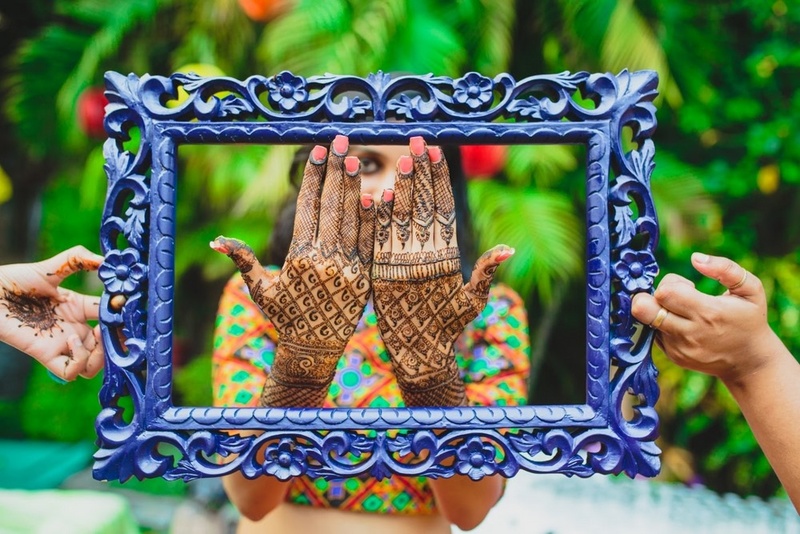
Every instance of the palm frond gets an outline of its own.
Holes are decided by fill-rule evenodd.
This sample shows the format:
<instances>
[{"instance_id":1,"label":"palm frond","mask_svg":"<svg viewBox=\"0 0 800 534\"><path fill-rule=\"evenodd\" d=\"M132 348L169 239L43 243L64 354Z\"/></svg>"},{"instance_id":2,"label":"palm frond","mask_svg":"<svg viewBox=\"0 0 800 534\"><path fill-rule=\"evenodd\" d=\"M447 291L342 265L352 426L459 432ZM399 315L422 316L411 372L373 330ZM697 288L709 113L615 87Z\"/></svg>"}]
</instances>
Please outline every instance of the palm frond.
<instances>
[{"instance_id":1,"label":"palm frond","mask_svg":"<svg viewBox=\"0 0 800 534\"><path fill-rule=\"evenodd\" d=\"M561 4L566 32L581 52L580 68L617 73L624 69L633 70L648 69L657 70L660 78L660 93L672 107L679 107L683 101L680 91L672 76L670 68L663 47L649 24L635 6L632 0L562 0Z\"/></svg>"},{"instance_id":2,"label":"palm frond","mask_svg":"<svg viewBox=\"0 0 800 534\"><path fill-rule=\"evenodd\" d=\"M58 25L44 27L41 33L21 45L11 58L11 73L5 82L8 92L8 98L4 105L6 114L15 126L16 133L33 157L40 158L47 154L57 154L63 149L66 136L64 123L53 119L56 114L56 97L64 81L75 67L90 37L84 32Z\"/></svg>"},{"instance_id":3,"label":"palm frond","mask_svg":"<svg viewBox=\"0 0 800 534\"><path fill-rule=\"evenodd\" d=\"M158 0L121 0L110 3L105 3L94 0L84 0L71 5L67 13L77 18L89 19L102 17L102 25L87 43L75 68L65 80L58 93L56 101L59 114L69 124L75 116L75 104L80 94L87 86L101 84L98 69L102 61L118 53L124 38L139 24L154 18L160 6L165 3Z\"/></svg>"},{"instance_id":4,"label":"palm frond","mask_svg":"<svg viewBox=\"0 0 800 534\"><path fill-rule=\"evenodd\" d=\"M516 188L489 181L470 182L469 197L474 226L481 248L486 249L499 243L503 243L516 248L516 253L499 272L499 276L522 295L527 296L535 292L540 300L546 304L552 300L555 287L560 282L567 281L581 274L585 247L581 220L578 216L569 198L558 192L524 188Z\"/></svg>"},{"instance_id":5,"label":"palm frond","mask_svg":"<svg viewBox=\"0 0 800 534\"><path fill-rule=\"evenodd\" d=\"M657 157L657 162L651 182L652 193L659 217L661 232L666 238L662 242L668 254L673 256L686 250L693 243L707 243L722 230L722 216L720 207L706 189L701 176L701 171L678 160L666 152L662 152Z\"/></svg>"},{"instance_id":6,"label":"palm frond","mask_svg":"<svg viewBox=\"0 0 800 534\"><path fill-rule=\"evenodd\" d=\"M176 3L179 7L175 13L175 34L183 36L171 56L171 69L174 71L187 64L198 63L213 64L229 75L244 77L251 75L254 67L250 58L255 45L257 25L250 20L236 2L213 0L184 0Z\"/></svg>"},{"instance_id":7,"label":"palm frond","mask_svg":"<svg viewBox=\"0 0 800 534\"><path fill-rule=\"evenodd\" d=\"M565 172L574 170L579 166L575 148L568 145L513 145L508 147L508 154L505 169L510 182L515 185L520 186L536 185L541 188L550 187L557 183L563 177Z\"/></svg>"},{"instance_id":8,"label":"palm frond","mask_svg":"<svg viewBox=\"0 0 800 534\"><path fill-rule=\"evenodd\" d=\"M601 49L601 67L615 73L626 68L630 70L653 69L659 73L661 92L667 102L673 107L679 107L682 102L682 96L671 74L664 50L649 24L634 6L632 0L619 0L610 18Z\"/></svg>"},{"instance_id":9,"label":"palm frond","mask_svg":"<svg viewBox=\"0 0 800 534\"><path fill-rule=\"evenodd\" d=\"M480 19L482 23L479 28L480 33L473 63L475 70L487 75L494 75L508 70L512 46L512 33L515 20L515 0L497 0L483 3L485 8Z\"/></svg>"},{"instance_id":10,"label":"palm frond","mask_svg":"<svg viewBox=\"0 0 800 534\"><path fill-rule=\"evenodd\" d=\"M264 212L275 213L291 189L291 185L289 181L290 171L298 146L277 145L269 147L259 161L258 169L253 173L249 175L251 178L245 187L244 193L233 207L233 214L243 214Z\"/></svg>"},{"instance_id":11,"label":"palm frond","mask_svg":"<svg viewBox=\"0 0 800 534\"><path fill-rule=\"evenodd\" d=\"M345 47L351 52L357 52L349 49L353 46L352 38L347 44L342 38L350 25L351 13L347 0L330 0L323 2L300 1L295 8L274 20L266 29L258 46L258 58L268 72L276 72L280 70L288 70L304 76L329 72L345 72L341 63L343 59L349 63L353 59L342 58L340 50Z\"/></svg>"},{"instance_id":12,"label":"palm frond","mask_svg":"<svg viewBox=\"0 0 800 534\"><path fill-rule=\"evenodd\" d=\"M437 11L425 1L389 0L382 2L332 0L328 2L301 2L291 11L273 22L266 30L259 46L259 57L269 71L288 70L305 76L329 72L365 75L378 69L391 72L432 73L448 75L459 75L468 56L462 39L455 27L455 21L437 15Z\"/></svg>"}]
</instances>

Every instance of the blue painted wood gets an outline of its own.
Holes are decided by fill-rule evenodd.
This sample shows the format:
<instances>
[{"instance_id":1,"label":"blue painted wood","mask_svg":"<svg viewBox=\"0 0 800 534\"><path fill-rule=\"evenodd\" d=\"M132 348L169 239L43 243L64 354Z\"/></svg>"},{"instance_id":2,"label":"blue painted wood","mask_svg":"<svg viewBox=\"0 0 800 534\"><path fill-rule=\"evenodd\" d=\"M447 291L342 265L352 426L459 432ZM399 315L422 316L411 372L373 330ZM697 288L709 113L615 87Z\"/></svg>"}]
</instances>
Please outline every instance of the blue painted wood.
<instances>
[{"instance_id":1,"label":"blue painted wood","mask_svg":"<svg viewBox=\"0 0 800 534\"><path fill-rule=\"evenodd\" d=\"M659 470L656 370L651 359L652 330L634 321L629 310L634 293L653 290L658 225L649 185L653 164L657 75L652 71L534 76L516 82L508 73L489 78L473 72L457 79L430 75L393 77L379 72L365 78L331 75L303 78L284 71L272 77L252 76L244 80L179 73L168 77L106 74L106 127L109 137L104 146L108 193L101 226L101 246L106 259L99 272L105 286L99 314L107 356L97 427L99 450L95 455L94 476L99 479L162 478L187 480L242 471L248 478L268 474L284 479L300 473L314 477L339 477L367 473L380 478L394 474L450 477L459 472L476 480L495 473L510 477L520 470L582 476L603 473L654 476ZM348 134L354 144L405 144L412 135L422 135L429 143L534 144L582 143L587 147L586 184L586 314L587 346L586 402L580 405L497 407L338 409L174 407L171 396L175 232L176 152L178 144L258 143L328 143L339 133ZM624 419L621 406L627 394L638 398L632 421ZM141 143L133 153L122 148L133 127L141 131ZM262 429L259 437L230 436L224 429ZM622 128L630 127L636 147L627 151L622 144ZM218 466L211 455L238 456L233 462ZM134 407L123 414L123 398L130 398ZM267 446L263 462L254 454L261 445ZM181 86L188 95L176 105L177 91ZM171 445L178 453L165 455L163 445Z\"/></svg>"}]
</instances>

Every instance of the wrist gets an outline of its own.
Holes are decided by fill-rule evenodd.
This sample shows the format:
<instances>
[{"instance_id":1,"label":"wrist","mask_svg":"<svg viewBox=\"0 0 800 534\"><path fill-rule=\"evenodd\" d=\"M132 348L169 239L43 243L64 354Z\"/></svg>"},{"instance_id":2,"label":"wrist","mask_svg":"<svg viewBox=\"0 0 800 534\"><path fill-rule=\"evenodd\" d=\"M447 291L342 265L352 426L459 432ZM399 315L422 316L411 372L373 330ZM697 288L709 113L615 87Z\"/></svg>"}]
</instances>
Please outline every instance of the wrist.
<instances>
[{"instance_id":1,"label":"wrist","mask_svg":"<svg viewBox=\"0 0 800 534\"><path fill-rule=\"evenodd\" d=\"M437 354L428 353L424 354L407 351L390 352L398 384L405 404L410 407L419 406L434 406L451 407L468 405L464 383L455 358L455 352L452 347L448 352Z\"/></svg>"},{"instance_id":2,"label":"wrist","mask_svg":"<svg viewBox=\"0 0 800 534\"><path fill-rule=\"evenodd\" d=\"M338 344L328 343L319 343L314 346L286 341L278 343L272 368L265 384L259 403L259 407L322 407L334 376L337 364L344 350Z\"/></svg>"},{"instance_id":3,"label":"wrist","mask_svg":"<svg viewBox=\"0 0 800 534\"><path fill-rule=\"evenodd\" d=\"M759 336L759 341L753 345L753 349L742 356L741 360L745 365L735 366L727 373L720 375L720 379L734 396L746 392L755 382L759 382L764 378L779 376L787 366L796 365L797 363L792 355L774 332L770 329L764 336Z\"/></svg>"}]
</instances>

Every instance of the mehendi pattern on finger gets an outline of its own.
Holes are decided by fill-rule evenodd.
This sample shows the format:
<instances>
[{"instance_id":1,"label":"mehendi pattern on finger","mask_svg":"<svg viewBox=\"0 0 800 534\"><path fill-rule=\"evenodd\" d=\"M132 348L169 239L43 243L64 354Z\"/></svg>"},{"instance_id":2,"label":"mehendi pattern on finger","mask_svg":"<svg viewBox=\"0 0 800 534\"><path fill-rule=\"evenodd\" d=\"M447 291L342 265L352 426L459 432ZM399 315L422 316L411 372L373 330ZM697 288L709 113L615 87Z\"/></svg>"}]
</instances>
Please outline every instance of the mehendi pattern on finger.
<instances>
[{"instance_id":1,"label":"mehendi pattern on finger","mask_svg":"<svg viewBox=\"0 0 800 534\"><path fill-rule=\"evenodd\" d=\"M429 241L431 237L431 232L434 221L434 192L428 171L423 164L415 176L414 194L413 223L414 237L420 247L424 247Z\"/></svg>"},{"instance_id":2,"label":"mehendi pattern on finger","mask_svg":"<svg viewBox=\"0 0 800 534\"><path fill-rule=\"evenodd\" d=\"M404 250L411 237L412 199L412 185L413 175L405 175L399 172L396 183L394 204L392 210L392 226L395 237L401 248ZM405 180L408 183L402 184L398 183Z\"/></svg>"},{"instance_id":3,"label":"mehendi pattern on finger","mask_svg":"<svg viewBox=\"0 0 800 534\"><path fill-rule=\"evenodd\" d=\"M4 288L0 303L5 304L7 311L6 317L19 322L18 328L26 327L34 329L34 336L41 334L49 333L49 337L53 337L53 329L64 331L58 323L64 320L57 315L55 310L58 305L53 299L45 297L38 297L30 293L16 292Z\"/></svg>"},{"instance_id":4,"label":"mehendi pattern on finger","mask_svg":"<svg viewBox=\"0 0 800 534\"><path fill-rule=\"evenodd\" d=\"M382 250L384 246L389 240L391 236L392 210L392 202L383 201L378 204L376 216L376 231L375 240L379 250Z\"/></svg>"},{"instance_id":5,"label":"mehendi pattern on finger","mask_svg":"<svg viewBox=\"0 0 800 534\"><path fill-rule=\"evenodd\" d=\"M440 236L443 241L446 245L450 246L455 234L455 224L456 218L455 203L449 179L449 174L444 158L438 162L431 164L431 174L436 204L435 219L439 226Z\"/></svg>"},{"instance_id":6,"label":"mehendi pattern on finger","mask_svg":"<svg viewBox=\"0 0 800 534\"><path fill-rule=\"evenodd\" d=\"M297 207L295 214L293 237L289 251L289 255L299 255L309 248L316 239L317 223L317 217L320 207L320 189L325 171L324 160L319 163L309 162L304 173L303 184L298 194Z\"/></svg>"},{"instance_id":7,"label":"mehendi pattern on finger","mask_svg":"<svg viewBox=\"0 0 800 534\"><path fill-rule=\"evenodd\" d=\"M65 277L73 273L80 271L88 271L97 270L102 262L102 260L89 260L76 255L77 256L70 256L67 261L63 264L53 273L47 273L47 276L54 276Z\"/></svg>"},{"instance_id":8,"label":"mehendi pattern on finger","mask_svg":"<svg viewBox=\"0 0 800 534\"><path fill-rule=\"evenodd\" d=\"M490 285L499 264L492 262L487 262L494 253L493 249L483 253L476 263L476 265L484 265L481 273L482 275L475 285L471 287L471 294L473 299L477 299L480 307L484 306L488 298Z\"/></svg>"}]
</instances>

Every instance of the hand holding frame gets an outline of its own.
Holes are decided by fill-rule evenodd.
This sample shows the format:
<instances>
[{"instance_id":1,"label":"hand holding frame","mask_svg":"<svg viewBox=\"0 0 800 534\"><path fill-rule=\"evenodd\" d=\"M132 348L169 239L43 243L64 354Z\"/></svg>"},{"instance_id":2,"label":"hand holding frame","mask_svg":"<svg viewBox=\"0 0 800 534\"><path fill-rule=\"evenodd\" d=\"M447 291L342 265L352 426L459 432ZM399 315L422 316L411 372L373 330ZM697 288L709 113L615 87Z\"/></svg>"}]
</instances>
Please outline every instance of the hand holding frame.
<instances>
[{"instance_id":1,"label":"hand holding frame","mask_svg":"<svg viewBox=\"0 0 800 534\"><path fill-rule=\"evenodd\" d=\"M497 266L513 254L513 249L501 244L484 253L476 263L469 284L463 284L456 234L455 205L447 165L439 148L427 150L421 136L410 140L411 156L402 156L398 162L394 192L386 191L377 209L373 272L374 301L380 332L390 355L405 403L409 406L457 406L466 404L465 389L455 360L454 343L467 324L481 312L487 303L490 284Z\"/></svg>"},{"instance_id":2,"label":"hand holding frame","mask_svg":"<svg viewBox=\"0 0 800 534\"><path fill-rule=\"evenodd\" d=\"M272 369L266 381L260 402L261 406L312 407L322 405L335 372L336 365L360 318L371 293L370 269L372 261L374 219L371 196L363 195L360 202L360 163L356 157L346 157L349 142L345 136L336 136L327 159L325 147L317 146L312 150L298 197L292 242L284 265L279 274L268 274L249 247L241 241L220 236L210 244L213 248L230 256L240 271L253 299L271 320L280 335Z\"/></svg>"},{"instance_id":3,"label":"hand holding frame","mask_svg":"<svg viewBox=\"0 0 800 534\"><path fill-rule=\"evenodd\" d=\"M104 364L104 354L98 327L92 327L86 322L98 319L100 297L85 295L59 287L66 277L76 272L98 270L104 259L79 245L41 262L0 266L0 340L5 342L32 356L57 376L68 381L73 380L79 375L88 378L94 377Z\"/></svg>"}]
</instances>

